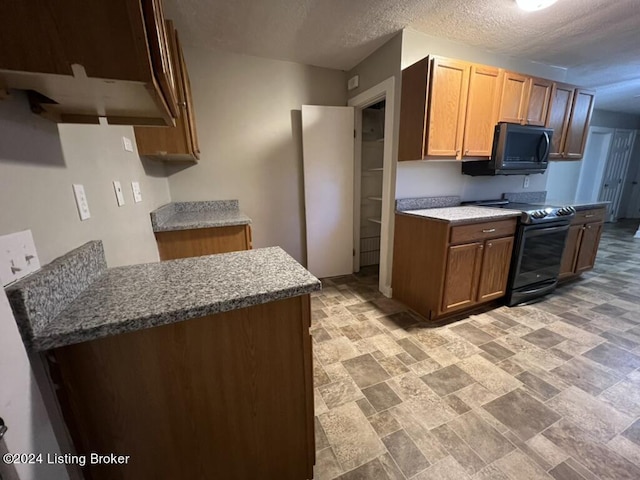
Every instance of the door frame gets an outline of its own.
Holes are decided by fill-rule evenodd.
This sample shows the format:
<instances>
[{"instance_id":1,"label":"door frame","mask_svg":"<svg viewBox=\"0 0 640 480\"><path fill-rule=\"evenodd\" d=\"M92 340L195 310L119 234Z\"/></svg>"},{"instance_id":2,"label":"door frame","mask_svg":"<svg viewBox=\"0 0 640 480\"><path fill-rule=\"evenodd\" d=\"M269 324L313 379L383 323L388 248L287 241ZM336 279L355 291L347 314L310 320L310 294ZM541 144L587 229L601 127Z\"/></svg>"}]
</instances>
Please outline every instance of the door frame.
<instances>
[{"instance_id":1,"label":"door frame","mask_svg":"<svg viewBox=\"0 0 640 480\"><path fill-rule=\"evenodd\" d=\"M350 99L347 105L355 108L354 174L354 271L359 271L360 261L360 203L362 159L362 110L385 99L384 143L383 152L383 175L380 250L379 279L379 289L387 298L392 296L391 286L393 223L395 208L395 178L396 174L393 156L396 135L394 122L395 108L395 78L392 76Z\"/></svg>"}]
</instances>

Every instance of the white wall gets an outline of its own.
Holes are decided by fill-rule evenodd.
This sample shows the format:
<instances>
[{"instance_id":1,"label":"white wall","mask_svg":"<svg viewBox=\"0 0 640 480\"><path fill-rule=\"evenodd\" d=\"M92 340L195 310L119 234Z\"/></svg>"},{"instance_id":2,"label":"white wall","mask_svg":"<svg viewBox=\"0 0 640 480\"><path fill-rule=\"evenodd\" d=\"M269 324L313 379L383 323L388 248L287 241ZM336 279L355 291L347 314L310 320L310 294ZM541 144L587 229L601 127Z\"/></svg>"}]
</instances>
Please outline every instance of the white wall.
<instances>
[{"instance_id":1,"label":"white wall","mask_svg":"<svg viewBox=\"0 0 640 480\"><path fill-rule=\"evenodd\" d=\"M547 173L548 180L546 188L547 190L547 198L550 203L565 203L569 204L575 201L576 194L582 163L581 161L550 161Z\"/></svg>"},{"instance_id":2,"label":"white wall","mask_svg":"<svg viewBox=\"0 0 640 480\"><path fill-rule=\"evenodd\" d=\"M168 185L162 165L142 163L137 155L123 151L121 137L125 135L133 139L132 127L58 125L31 114L24 94L14 91L9 99L0 102L0 235L31 228L42 265L91 239L104 240L107 261L110 266L158 260L158 254L149 218L150 211L170 201ZM53 435L51 423L4 292L0 296L0 412L10 428L5 440L9 451L17 453L55 453L61 451ZM17 468L22 480L50 478L60 480L67 478L64 468L54 466L22 465ZM93 218L83 222L78 219L71 183L84 184ZM125 190L126 205L120 208L116 206L112 180L120 180ZM130 188L132 179L141 182L143 203L133 204ZM45 390L45 399L50 392Z\"/></svg>"},{"instance_id":3,"label":"white wall","mask_svg":"<svg viewBox=\"0 0 640 480\"><path fill-rule=\"evenodd\" d=\"M186 47L185 56L192 84L196 118L202 155L199 164L185 169L180 166L168 167L171 196L174 201L236 199L240 200L240 209L252 218L254 247L278 245L299 261L305 262L305 244L300 110L302 104L323 105L346 105L346 84L344 72L281 61Z\"/></svg>"}]
</instances>

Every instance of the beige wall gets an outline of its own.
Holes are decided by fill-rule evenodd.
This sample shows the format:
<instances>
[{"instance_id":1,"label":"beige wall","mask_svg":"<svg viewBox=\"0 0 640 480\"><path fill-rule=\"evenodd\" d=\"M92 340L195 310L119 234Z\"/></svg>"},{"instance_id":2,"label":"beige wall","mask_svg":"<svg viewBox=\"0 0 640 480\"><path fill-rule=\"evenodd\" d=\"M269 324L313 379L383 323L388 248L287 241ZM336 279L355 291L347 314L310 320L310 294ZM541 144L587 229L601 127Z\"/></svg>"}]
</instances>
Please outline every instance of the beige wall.
<instances>
[{"instance_id":1,"label":"beige wall","mask_svg":"<svg viewBox=\"0 0 640 480\"><path fill-rule=\"evenodd\" d=\"M186 168L178 166L168 167L171 195L173 201L238 199L242 210L252 218L254 247L279 245L300 262L305 262L305 243L300 110L302 104L323 105L346 105L346 88L344 72L274 60L186 47L185 55L192 85L196 118L202 154L199 164Z\"/></svg>"},{"instance_id":2,"label":"beige wall","mask_svg":"<svg viewBox=\"0 0 640 480\"><path fill-rule=\"evenodd\" d=\"M31 228L41 262L46 263L93 238L103 240L109 266L158 261L158 256L148 212L171 200L162 164L142 163L137 154L123 151L121 137L125 135L134 140L132 127L89 125L57 125L32 114L22 93L14 92L11 98L0 103L0 235ZM72 187L73 183L84 184L92 217L81 223L77 212ZM112 180L119 180L123 187L126 203L123 207L117 207ZM135 205L132 198L131 183L134 179L140 182L144 201Z\"/></svg>"}]
</instances>

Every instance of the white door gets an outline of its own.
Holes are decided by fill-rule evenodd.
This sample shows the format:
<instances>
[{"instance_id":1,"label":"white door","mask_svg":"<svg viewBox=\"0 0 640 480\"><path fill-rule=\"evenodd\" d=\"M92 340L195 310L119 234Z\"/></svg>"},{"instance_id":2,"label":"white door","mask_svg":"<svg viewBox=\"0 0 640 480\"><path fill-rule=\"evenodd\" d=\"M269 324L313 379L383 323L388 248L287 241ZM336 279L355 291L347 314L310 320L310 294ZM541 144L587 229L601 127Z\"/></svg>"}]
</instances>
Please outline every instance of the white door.
<instances>
[{"instance_id":1,"label":"white door","mask_svg":"<svg viewBox=\"0 0 640 480\"><path fill-rule=\"evenodd\" d=\"M315 106L303 105L302 110L304 190L305 202L307 251L307 268L315 276L321 278L350 274L353 272L353 247L354 157L354 107Z\"/></svg>"},{"instance_id":2,"label":"white door","mask_svg":"<svg viewBox=\"0 0 640 480\"><path fill-rule=\"evenodd\" d=\"M582 162L575 200L579 203L597 201L603 174L607 160L614 133L614 129L599 127L591 127L589 133Z\"/></svg>"},{"instance_id":3,"label":"white door","mask_svg":"<svg viewBox=\"0 0 640 480\"><path fill-rule=\"evenodd\" d=\"M630 156L635 136L635 130L620 130L616 129L608 157L599 196L599 201L608 201L612 203L608 209L608 221L613 222L617 220L624 183L625 178L628 170Z\"/></svg>"}]
</instances>

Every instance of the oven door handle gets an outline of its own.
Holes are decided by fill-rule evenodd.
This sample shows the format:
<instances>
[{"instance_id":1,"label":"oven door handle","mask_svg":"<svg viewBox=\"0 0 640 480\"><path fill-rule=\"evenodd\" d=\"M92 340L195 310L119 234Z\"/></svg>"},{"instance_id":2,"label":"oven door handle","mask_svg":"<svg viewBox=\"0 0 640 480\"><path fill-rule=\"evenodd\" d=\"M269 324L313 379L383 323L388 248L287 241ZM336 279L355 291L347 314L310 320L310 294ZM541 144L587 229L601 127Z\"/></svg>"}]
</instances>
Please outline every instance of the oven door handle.
<instances>
[{"instance_id":1,"label":"oven door handle","mask_svg":"<svg viewBox=\"0 0 640 480\"><path fill-rule=\"evenodd\" d=\"M544 235L556 232L565 231L569 229L569 223L558 226L552 227L548 227L536 226L539 228L525 230L524 235L528 237L532 237L537 236Z\"/></svg>"}]
</instances>

